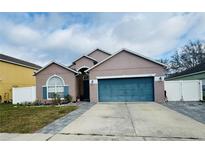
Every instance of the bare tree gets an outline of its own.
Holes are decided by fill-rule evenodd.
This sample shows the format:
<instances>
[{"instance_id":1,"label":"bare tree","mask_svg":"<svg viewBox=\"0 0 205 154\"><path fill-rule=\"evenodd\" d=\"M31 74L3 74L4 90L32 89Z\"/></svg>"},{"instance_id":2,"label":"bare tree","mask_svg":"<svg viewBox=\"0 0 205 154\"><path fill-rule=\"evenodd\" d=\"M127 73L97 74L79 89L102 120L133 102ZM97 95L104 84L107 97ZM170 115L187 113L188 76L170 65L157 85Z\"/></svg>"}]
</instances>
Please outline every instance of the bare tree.
<instances>
[{"instance_id":1,"label":"bare tree","mask_svg":"<svg viewBox=\"0 0 205 154\"><path fill-rule=\"evenodd\" d=\"M177 50L173 56L171 56L170 65L170 70L171 72L169 73L181 72L183 69L181 59L179 54Z\"/></svg>"},{"instance_id":2,"label":"bare tree","mask_svg":"<svg viewBox=\"0 0 205 154\"><path fill-rule=\"evenodd\" d=\"M167 76L169 74L170 70L170 66L169 59L165 58L163 59L158 59L157 61L166 65L168 67L165 67L166 72L165 73Z\"/></svg>"},{"instance_id":3,"label":"bare tree","mask_svg":"<svg viewBox=\"0 0 205 154\"><path fill-rule=\"evenodd\" d=\"M171 71L172 73L176 72L180 72L184 70L188 69L197 65L203 62L205 62L205 46L204 42L198 40L196 41L191 41L183 47L175 52L175 53L171 58L170 63L171 67Z\"/></svg>"}]
</instances>

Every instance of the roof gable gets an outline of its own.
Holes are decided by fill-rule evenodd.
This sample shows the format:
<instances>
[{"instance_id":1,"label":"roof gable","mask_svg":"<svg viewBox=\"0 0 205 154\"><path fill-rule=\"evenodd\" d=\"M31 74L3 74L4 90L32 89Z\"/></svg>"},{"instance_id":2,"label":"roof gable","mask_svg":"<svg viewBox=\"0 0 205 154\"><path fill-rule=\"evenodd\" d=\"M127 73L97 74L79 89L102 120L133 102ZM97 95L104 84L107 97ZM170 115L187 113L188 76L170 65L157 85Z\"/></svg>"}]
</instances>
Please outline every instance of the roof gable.
<instances>
[{"instance_id":1,"label":"roof gable","mask_svg":"<svg viewBox=\"0 0 205 154\"><path fill-rule=\"evenodd\" d=\"M75 65L75 63L83 58L86 58L93 61L93 62L97 62L95 63L100 62L98 60L90 56L91 55L96 52L101 52L109 56L111 55L111 54L102 50L97 48L98 49L93 50L93 51L86 55L84 55L73 61L71 65L67 66L70 68Z\"/></svg>"},{"instance_id":2,"label":"roof gable","mask_svg":"<svg viewBox=\"0 0 205 154\"><path fill-rule=\"evenodd\" d=\"M36 69L36 70L41 68L41 66L35 64L22 60L12 57L2 54L0 54L0 61L1 61L17 65L30 68Z\"/></svg>"},{"instance_id":3,"label":"roof gable","mask_svg":"<svg viewBox=\"0 0 205 154\"><path fill-rule=\"evenodd\" d=\"M85 58L93 62L97 63L97 59L96 61L94 58L84 55L82 56L74 61L73 61L71 65L67 66L72 69L72 67L76 65L77 62L84 58Z\"/></svg>"},{"instance_id":4,"label":"roof gable","mask_svg":"<svg viewBox=\"0 0 205 154\"><path fill-rule=\"evenodd\" d=\"M111 54L108 53L102 50L98 49L95 50L88 54L90 57L94 58L99 62L103 61L105 59L111 55Z\"/></svg>"},{"instance_id":5,"label":"roof gable","mask_svg":"<svg viewBox=\"0 0 205 154\"><path fill-rule=\"evenodd\" d=\"M114 57L120 53L123 52L127 52L135 56L137 56L144 59L159 65L163 67L166 67L166 65L152 59L138 53L130 51L131 50L125 49L123 49L110 56L104 60L90 68L91 69L86 70L86 72L88 72L93 69L97 67L108 60Z\"/></svg>"},{"instance_id":6,"label":"roof gable","mask_svg":"<svg viewBox=\"0 0 205 154\"><path fill-rule=\"evenodd\" d=\"M98 61L93 58L85 55L84 55L74 61L72 62L74 63L82 59L83 58L85 58L91 60L95 62L96 62Z\"/></svg>"},{"instance_id":7,"label":"roof gable","mask_svg":"<svg viewBox=\"0 0 205 154\"><path fill-rule=\"evenodd\" d=\"M50 63L36 72L34 75L36 75L47 68L48 67L53 64L55 64L65 69L74 73L78 74L78 72L70 68L58 63L53 61L53 62Z\"/></svg>"},{"instance_id":8,"label":"roof gable","mask_svg":"<svg viewBox=\"0 0 205 154\"><path fill-rule=\"evenodd\" d=\"M101 52L110 56L111 54L105 51L98 48L94 50L88 54L86 55L90 56L95 52Z\"/></svg>"}]
</instances>

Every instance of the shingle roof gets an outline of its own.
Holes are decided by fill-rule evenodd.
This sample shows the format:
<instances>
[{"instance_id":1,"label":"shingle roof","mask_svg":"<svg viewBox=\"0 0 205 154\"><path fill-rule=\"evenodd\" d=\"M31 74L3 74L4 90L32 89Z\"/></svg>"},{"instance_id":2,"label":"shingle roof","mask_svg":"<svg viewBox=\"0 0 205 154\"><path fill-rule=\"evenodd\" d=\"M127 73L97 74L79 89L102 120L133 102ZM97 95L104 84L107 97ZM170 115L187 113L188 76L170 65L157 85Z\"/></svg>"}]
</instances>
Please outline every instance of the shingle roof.
<instances>
[{"instance_id":1,"label":"shingle roof","mask_svg":"<svg viewBox=\"0 0 205 154\"><path fill-rule=\"evenodd\" d=\"M167 77L166 79L169 79L178 77L187 75L200 72L205 71L205 62L202 63L197 65L196 66L181 72L172 74Z\"/></svg>"},{"instance_id":2,"label":"shingle roof","mask_svg":"<svg viewBox=\"0 0 205 154\"><path fill-rule=\"evenodd\" d=\"M14 64L22 66L36 69L36 70L41 68L41 66L35 64L22 60L12 57L2 54L0 54L0 61L4 61L5 62Z\"/></svg>"}]
</instances>

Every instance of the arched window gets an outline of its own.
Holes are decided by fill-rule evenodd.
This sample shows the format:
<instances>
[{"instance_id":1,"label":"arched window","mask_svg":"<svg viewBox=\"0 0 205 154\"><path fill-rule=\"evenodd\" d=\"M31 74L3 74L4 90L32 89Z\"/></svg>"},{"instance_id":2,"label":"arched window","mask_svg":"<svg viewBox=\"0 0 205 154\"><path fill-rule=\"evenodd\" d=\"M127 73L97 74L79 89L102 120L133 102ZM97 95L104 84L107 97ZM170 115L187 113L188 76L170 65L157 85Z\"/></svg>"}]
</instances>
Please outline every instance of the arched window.
<instances>
[{"instance_id":1,"label":"arched window","mask_svg":"<svg viewBox=\"0 0 205 154\"><path fill-rule=\"evenodd\" d=\"M63 98L64 96L64 86L65 86L64 82L62 78L56 75L55 75L51 77L50 77L47 82L48 98L53 98L54 94L56 94L60 96L60 98Z\"/></svg>"}]
</instances>

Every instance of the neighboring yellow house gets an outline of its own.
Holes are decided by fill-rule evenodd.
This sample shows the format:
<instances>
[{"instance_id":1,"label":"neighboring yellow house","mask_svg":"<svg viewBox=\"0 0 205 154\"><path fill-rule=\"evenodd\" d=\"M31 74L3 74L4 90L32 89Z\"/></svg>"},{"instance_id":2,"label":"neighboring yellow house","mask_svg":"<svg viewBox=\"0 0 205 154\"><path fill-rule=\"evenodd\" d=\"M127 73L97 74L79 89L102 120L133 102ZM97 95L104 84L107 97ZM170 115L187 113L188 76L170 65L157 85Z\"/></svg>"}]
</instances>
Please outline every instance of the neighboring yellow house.
<instances>
[{"instance_id":1,"label":"neighboring yellow house","mask_svg":"<svg viewBox=\"0 0 205 154\"><path fill-rule=\"evenodd\" d=\"M7 101L11 101L12 97L12 88L15 87L22 87L35 86L35 76L33 76L34 72L35 71L41 68L41 67L32 63L28 62L18 59L11 57L6 55L0 54L0 101L4 102Z\"/></svg>"}]
</instances>

